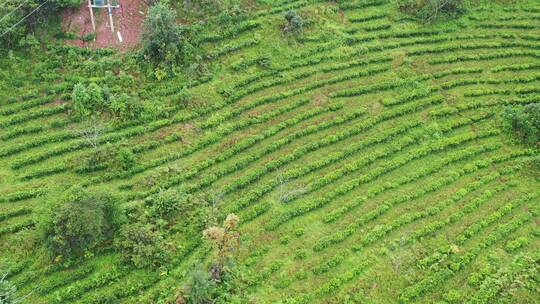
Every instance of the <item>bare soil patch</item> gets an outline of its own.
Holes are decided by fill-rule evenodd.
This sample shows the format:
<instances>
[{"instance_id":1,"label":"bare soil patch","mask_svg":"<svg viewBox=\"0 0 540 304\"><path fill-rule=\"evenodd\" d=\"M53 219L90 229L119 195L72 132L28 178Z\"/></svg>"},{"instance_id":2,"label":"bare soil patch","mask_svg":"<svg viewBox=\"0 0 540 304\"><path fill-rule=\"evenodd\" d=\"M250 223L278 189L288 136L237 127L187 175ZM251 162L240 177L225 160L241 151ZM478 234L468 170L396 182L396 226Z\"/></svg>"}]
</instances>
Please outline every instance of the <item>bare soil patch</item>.
<instances>
[{"instance_id":1,"label":"bare soil patch","mask_svg":"<svg viewBox=\"0 0 540 304\"><path fill-rule=\"evenodd\" d=\"M147 12L148 7L144 0L120 0L120 8L113 9L113 20L115 29L112 33L107 9L94 9L94 14L96 22L96 37L94 41L86 42L80 39L72 40L68 40L68 44L81 47L102 48L115 48L122 52L129 50L137 46L141 34L143 21ZM63 16L63 27L66 32L72 32L80 37L93 32L90 14L88 7L88 2L86 0L80 7L72 9L66 10ZM120 32L123 42L119 41L117 32Z\"/></svg>"}]
</instances>

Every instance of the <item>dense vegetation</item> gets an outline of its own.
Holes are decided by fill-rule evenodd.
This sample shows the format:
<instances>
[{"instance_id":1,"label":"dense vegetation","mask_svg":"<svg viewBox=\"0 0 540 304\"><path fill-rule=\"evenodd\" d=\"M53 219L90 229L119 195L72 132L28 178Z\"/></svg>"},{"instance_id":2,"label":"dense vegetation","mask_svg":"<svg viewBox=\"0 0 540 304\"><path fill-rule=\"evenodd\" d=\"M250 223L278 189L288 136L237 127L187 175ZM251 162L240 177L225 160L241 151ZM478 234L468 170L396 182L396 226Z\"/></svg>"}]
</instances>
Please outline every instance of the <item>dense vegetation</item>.
<instances>
[{"instance_id":1,"label":"dense vegetation","mask_svg":"<svg viewBox=\"0 0 540 304\"><path fill-rule=\"evenodd\" d=\"M124 54L112 49L90 49L65 46L57 18L63 7L79 5L80 1L52 1L43 12L28 19L2 40L0 68L0 303L426 303L537 303L540 298L540 174L540 3L535 0L508 1L456 0L271 0L241 1L188 0L182 1L153 1L144 24L140 47ZM0 4L0 17L23 3L21 11L0 21L0 32L43 2L18 0Z\"/></svg>"}]
</instances>

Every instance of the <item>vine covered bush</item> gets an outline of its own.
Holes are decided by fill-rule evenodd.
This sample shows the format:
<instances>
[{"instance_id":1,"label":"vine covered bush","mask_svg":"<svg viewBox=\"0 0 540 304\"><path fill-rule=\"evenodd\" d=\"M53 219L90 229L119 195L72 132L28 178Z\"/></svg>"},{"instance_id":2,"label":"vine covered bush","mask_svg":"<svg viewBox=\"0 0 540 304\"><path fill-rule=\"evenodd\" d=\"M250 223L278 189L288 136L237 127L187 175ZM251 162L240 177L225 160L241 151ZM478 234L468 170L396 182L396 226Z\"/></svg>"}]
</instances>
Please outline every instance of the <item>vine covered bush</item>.
<instances>
[{"instance_id":1,"label":"vine covered bush","mask_svg":"<svg viewBox=\"0 0 540 304\"><path fill-rule=\"evenodd\" d=\"M162 265L169 259L169 254L168 245L166 244L162 235L158 228L154 225L150 223L140 222L133 223L124 225L120 230L119 237L116 241L116 246L120 251L125 262L130 263L139 268L150 267L152 266L157 267Z\"/></svg>"},{"instance_id":2,"label":"vine covered bush","mask_svg":"<svg viewBox=\"0 0 540 304\"><path fill-rule=\"evenodd\" d=\"M447 19L454 18L464 13L464 5L463 0L398 0L397 2L399 10L425 22L434 22L443 19Z\"/></svg>"}]
</instances>

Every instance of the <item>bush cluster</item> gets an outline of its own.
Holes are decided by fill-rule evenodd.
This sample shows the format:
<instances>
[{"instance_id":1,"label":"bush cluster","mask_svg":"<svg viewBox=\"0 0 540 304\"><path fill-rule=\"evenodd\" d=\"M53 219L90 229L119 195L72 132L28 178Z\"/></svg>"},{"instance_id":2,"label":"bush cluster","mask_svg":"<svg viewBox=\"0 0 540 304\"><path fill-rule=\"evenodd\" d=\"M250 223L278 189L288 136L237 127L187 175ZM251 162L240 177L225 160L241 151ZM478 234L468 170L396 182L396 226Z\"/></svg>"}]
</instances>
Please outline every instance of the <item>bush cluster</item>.
<instances>
[{"instance_id":1,"label":"bush cluster","mask_svg":"<svg viewBox=\"0 0 540 304\"><path fill-rule=\"evenodd\" d=\"M108 112L121 119L128 120L139 118L143 113L145 111L144 106L138 99L139 98L132 97L125 93L112 94L107 86L100 86L93 82L87 84L79 83L74 86L71 96L73 103L72 108L75 116L79 118L87 118L101 112Z\"/></svg>"}]
</instances>

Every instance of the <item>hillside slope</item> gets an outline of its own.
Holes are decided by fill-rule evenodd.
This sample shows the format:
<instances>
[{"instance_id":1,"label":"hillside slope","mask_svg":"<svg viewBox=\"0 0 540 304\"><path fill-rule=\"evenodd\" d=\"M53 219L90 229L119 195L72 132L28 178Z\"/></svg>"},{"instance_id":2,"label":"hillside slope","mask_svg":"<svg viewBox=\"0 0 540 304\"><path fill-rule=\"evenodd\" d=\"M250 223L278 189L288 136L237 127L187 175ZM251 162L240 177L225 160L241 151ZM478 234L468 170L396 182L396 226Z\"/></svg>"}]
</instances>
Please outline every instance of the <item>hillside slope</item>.
<instances>
[{"instance_id":1,"label":"hillside slope","mask_svg":"<svg viewBox=\"0 0 540 304\"><path fill-rule=\"evenodd\" d=\"M0 240L0 258L10 263L10 277L29 303L155 303L173 301L191 266L207 259L210 253L199 233L184 229L181 217L168 231L168 241L176 247L173 264L161 269L134 269L123 265L118 254L107 249L67 269L44 265L32 247L36 224L67 187L78 184L116 194L128 206L163 188L183 188L194 200L215 202L221 216L234 212L240 216L242 241L239 263L244 271L240 303L459 303L540 303L538 280L540 179L531 164L538 151L513 143L501 129L499 115L504 106L540 102L540 2L532 0L513 5L481 4L457 20L426 26L402 17L392 1L378 0L338 4L326 1L287 0L262 8L240 24L203 39L203 47L209 51L213 76L188 83L192 99L187 105L179 100L185 79L173 79L160 82L127 77L116 53L101 52L106 67L92 64L93 53L60 47L48 63L0 60L5 68L0 86ZM76 82L86 81L123 83L145 100L160 99L171 105L169 115L151 122L113 124L105 130L101 142L120 143L133 149L138 158L135 168L125 171L106 165L94 172L82 172L76 164L92 147L73 130L80 126L68 116L70 102L64 100ZM309 21L301 38L283 36L283 12L293 7ZM509 249L508 243L525 238L515 249ZM66 57L78 62L65 67L62 62Z\"/></svg>"}]
</instances>

